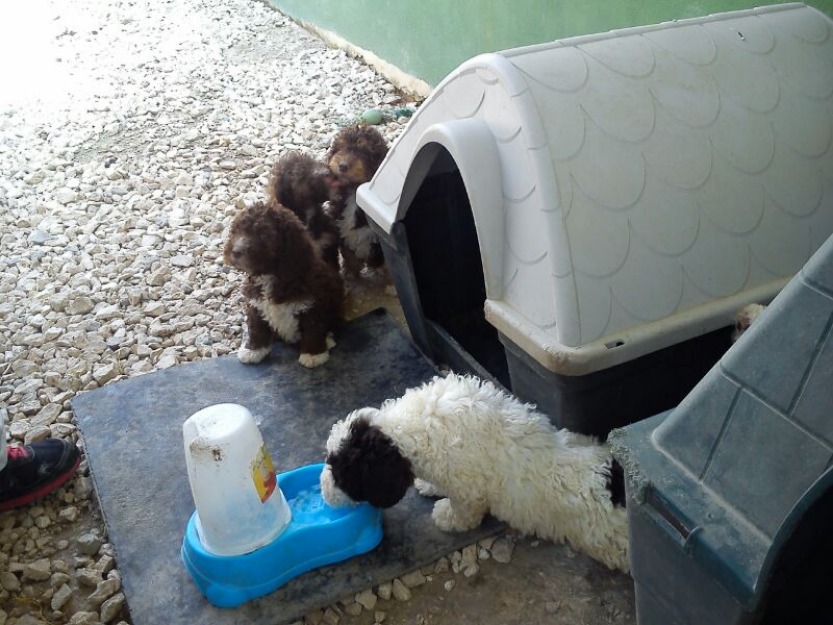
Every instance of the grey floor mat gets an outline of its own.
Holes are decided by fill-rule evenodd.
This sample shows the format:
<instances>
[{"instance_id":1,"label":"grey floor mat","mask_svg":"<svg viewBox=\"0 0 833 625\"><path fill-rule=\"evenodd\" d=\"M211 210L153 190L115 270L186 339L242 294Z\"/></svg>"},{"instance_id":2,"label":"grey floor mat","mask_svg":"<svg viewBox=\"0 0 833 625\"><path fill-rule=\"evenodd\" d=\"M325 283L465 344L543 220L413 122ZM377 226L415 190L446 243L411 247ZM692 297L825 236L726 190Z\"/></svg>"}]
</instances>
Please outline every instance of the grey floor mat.
<instances>
[{"instance_id":1,"label":"grey floor mat","mask_svg":"<svg viewBox=\"0 0 833 625\"><path fill-rule=\"evenodd\" d=\"M387 314L377 310L346 325L327 365L310 371L297 364L297 350L279 345L260 365L242 365L234 355L179 366L112 384L79 395L71 402L85 441L87 454L98 497L123 580L123 588L134 625L177 624L227 624L274 625L295 620L312 609L322 607L421 566L499 530L499 525L490 519L477 530L463 534L444 534L435 528L430 518L432 502L412 492L400 503L384 513L384 539L376 550L341 563L317 569L297 578L268 595L233 609L214 608L197 590L179 557L185 526L194 509L187 476L181 429L182 422L199 409L215 403L232 402L246 405L255 416L278 473L324 459L324 446L331 424L355 408L379 403L431 378L436 370L415 348Z\"/></svg>"}]
</instances>

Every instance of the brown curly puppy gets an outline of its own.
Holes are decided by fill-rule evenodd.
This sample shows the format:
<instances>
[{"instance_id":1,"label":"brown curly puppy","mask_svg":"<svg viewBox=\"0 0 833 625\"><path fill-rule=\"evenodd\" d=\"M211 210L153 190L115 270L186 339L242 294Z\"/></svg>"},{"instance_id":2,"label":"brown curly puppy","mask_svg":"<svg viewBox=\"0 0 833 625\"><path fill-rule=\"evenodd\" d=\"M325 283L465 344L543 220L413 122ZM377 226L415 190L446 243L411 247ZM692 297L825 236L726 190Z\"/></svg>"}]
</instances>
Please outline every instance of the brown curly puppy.
<instances>
[{"instance_id":1,"label":"brown curly puppy","mask_svg":"<svg viewBox=\"0 0 833 625\"><path fill-rule=\"evenodd\" d=\"M339 268L338 251L339 231L332 218L324 212L323 204L328 201L333 178L327 164L301 152L290 152L280 157L273 167L268 187L269 200L272 205L279 204L293 211L305 225L323 260L335 268Z\"/></svg>"},{"instance_id":2,"label":"brown curly puppy","mask_svg":"<svg viewBox=\"0 0 833 625\"><path fill-rule=\"evenodd\" d=\"M300 347L300 364L310 368L322 365L329 359L329 349L335 345L331 333L342 322L344 291L341 275L320 258L303 224L293 212L279 205L272 206L258 203L241 211L233 220L224 250L225 262L247 274L242 289L246 302L246 317L247 335L238 352L239 359L245 363L257 363L265 358L276 338Z\"/></svg>"},{"instance_id":3,"label":"brown curly puppy","mask_svg":"<svg viewBox=\"0 0 833 625\"><path fill-rule=\"evenodd\" d=\"M382 135L374 127L363 125L355 125L343 128L334 138L325 159L334 178L329 209L330 213L338 227L340 235L339 246L346 270L355 276L366 266L373 269L383 266L384 260L381 247L377 238L368 224L366 216L356 203L355 196L357 187L372 178L387 153L388 148Z\"/></svg>"}]
</instances>

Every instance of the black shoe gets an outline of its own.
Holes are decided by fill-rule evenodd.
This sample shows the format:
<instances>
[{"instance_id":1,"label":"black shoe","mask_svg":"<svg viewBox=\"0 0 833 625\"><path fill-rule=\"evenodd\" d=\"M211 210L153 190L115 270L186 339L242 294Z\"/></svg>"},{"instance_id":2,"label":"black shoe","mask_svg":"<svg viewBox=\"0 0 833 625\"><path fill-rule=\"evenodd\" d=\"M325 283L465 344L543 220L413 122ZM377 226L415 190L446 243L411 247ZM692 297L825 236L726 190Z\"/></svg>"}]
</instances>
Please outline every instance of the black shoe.
<instances>
[{"instance_id":1,"label":"black shoe","mask_svg":"<svg viewBox=\"0 0 833 625\"><path fill-rule=\"evenodd\" d=\"M55 490L73 477L81 461L81 452L75 445L59 439L47 439L25 446L20 445L7 447L7 461L5 466L0 472L0 510L7 510L25 505Z\"/></svg>"}]
</instances>

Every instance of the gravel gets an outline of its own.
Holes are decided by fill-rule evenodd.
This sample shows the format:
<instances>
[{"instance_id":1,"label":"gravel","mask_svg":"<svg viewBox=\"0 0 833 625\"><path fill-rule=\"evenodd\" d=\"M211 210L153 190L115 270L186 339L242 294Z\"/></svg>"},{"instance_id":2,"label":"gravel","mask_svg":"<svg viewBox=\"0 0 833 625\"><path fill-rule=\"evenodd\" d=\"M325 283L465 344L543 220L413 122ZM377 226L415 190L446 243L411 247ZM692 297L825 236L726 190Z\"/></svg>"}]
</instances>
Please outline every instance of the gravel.
<instances>
[{"instance_id":1,"label":"gravel","mask_svg":"<svg viewBox=\"0 0 833 625\"><path fill-rule=\"evenodd\" d=\"M226 355L239 347L242 319L237 276L221 262L223 235L235 211L264 197L269 167L286 150L298 149L322 156L335 132L370 108L402 107L402 95L370 68L323 43L265 4L251 0L33 0L3 7L0 22L0 61L5 83L0 95L0 406L13 442L31 442L54 436L83 445L69 403L76 393L182 363ZM34 505L0 515L0 625L129 623L119 572L95 499L86 461L74 481ZM369 590L347 603L321 612L321 622L333 622L362 610L374 610L379 595ZM379 127L391 142L406 120L399 118ZM388 589L400 599L411 591L399 580Z\"/></svg>"}]
</instances>

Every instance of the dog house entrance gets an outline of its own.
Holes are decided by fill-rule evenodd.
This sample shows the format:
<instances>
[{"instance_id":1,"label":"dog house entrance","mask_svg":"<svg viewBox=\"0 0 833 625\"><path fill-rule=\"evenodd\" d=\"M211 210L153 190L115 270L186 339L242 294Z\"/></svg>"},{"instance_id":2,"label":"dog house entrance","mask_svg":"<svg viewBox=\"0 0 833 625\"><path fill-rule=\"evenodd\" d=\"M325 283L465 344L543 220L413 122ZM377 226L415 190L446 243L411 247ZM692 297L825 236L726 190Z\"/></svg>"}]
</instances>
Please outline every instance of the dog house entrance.
<instances>
[{"instance_id":1,"label":"dog house entrance","mask_svg":"<svg viewBox=\"0 0 833 625\"><path fill-rule=\"evenodd\" d=\"M448 151L440 149L408 209L404 221L413 274L425 324L425 332L429 345L421 347L433 356L434 361L450 365L454 369L492 378L509 389L510 385L506 356L496 329L487 322L484 315L486 291L477 232L467 192L458 168Z\"/></svg>"}]
</instances>

